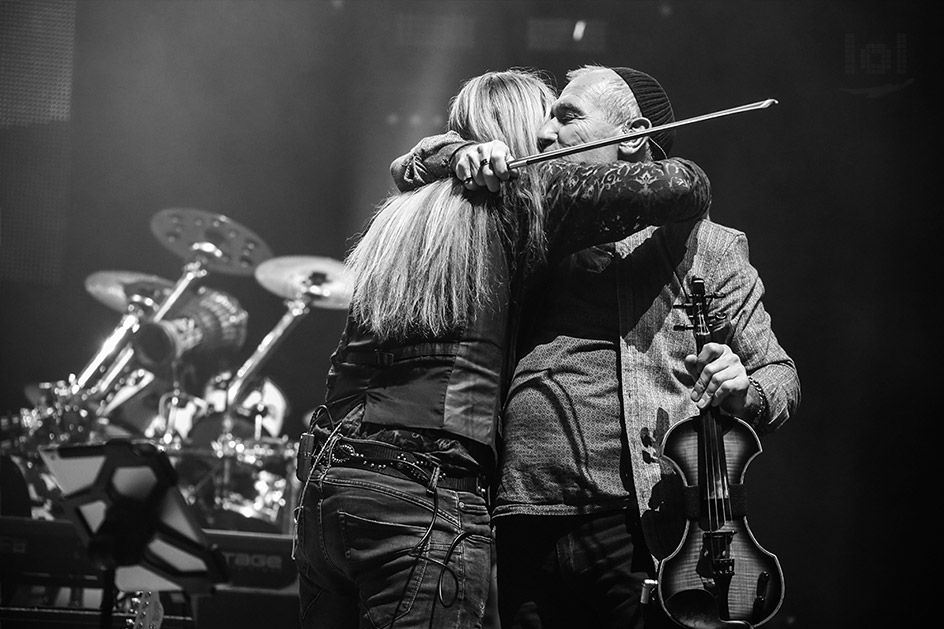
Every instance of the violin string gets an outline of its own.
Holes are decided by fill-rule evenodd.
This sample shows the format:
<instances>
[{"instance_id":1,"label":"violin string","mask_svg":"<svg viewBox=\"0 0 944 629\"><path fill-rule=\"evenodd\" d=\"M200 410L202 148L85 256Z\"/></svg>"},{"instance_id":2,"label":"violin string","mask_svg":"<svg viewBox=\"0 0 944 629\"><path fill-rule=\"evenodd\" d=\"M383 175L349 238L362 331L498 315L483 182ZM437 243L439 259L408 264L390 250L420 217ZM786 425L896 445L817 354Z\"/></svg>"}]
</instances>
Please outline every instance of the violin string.
<instances>
[{"instance_id":1,"label":"violin string","mask_svg":"<svg viewBox=\"0 0 944 629\"><path fill-rule=\"evenodd\" d=\"M733 511L730 498L729 487L729 482L727 473L726 454L724 447L723 435L719 439L719 450L721 459L720 463L722 472L722 494L723 518L726 522L733 520Z\"/></svg>"},{"instance_id":2,"label":"violin string","mask_svg":"<svg viewBox=\"0 0 944 629\"><path fill-rule=\"evenodd\" d=\"M712 467L709 458L710 451L707 442L708 424L706 420L706 416L703 412L700 419L701 436L699 443L701 450L699 457L702 462L705 474L704 485L702 489L706 501L708 522L708 530L712 530L714 526L712 485Z\"/></svg>"},{"instance_id":3,"label":"violin string","mask_svg":"<svg viewBox=\"0 0 944 629\"><path fill-rule=\"evenodd\" d=\"M705 465L707 476L706 485L708 508L708 524L710 532L718 529L719 524L717 497L717 462L713 445L716 441L716 436L713 429L715 423L709 405L702 414L702 441L703 450L702 455ZM695 296L696 300L695 321L696 347L699 354L702 350L708 335L703 288L700 287Z\"/></svg>"},{"instance_id":4,"label":"violin string","mask_svg":"<svg viewBox=\"0 0 944 629\"><path fill-rule=\"evenodd\" d=\"M719 529L730 519L730 509L726 468L723 434L720 423L713 413L713 424L715 432L715 448L717 460L718 473L717 477L720 495L719 502Z\"/></svg>"},{"instance_id":5,"label":"violin string","mask_svg":"<svg viewBox=\"0 0 944 629\"><path fill-rule=\"evenodd\" d=\"M714 518L712 530L717 530L723 525L722 513L720 506L719 490L722 482L722 473L718 448L719 444L718 424L710 407L708 408L707 419L709 426L709 439L708 439L712 462L712 488L713 494Z\"/></svg>"},{"instance_id":6,"label":"violin string","mask_svg":"<svg viewBox=\"0 0 944 629\"><path fill-rule=\"evenodd\" d=\"M717 531L721 524L718 511L718 477L717 440L716 427L710 403L702 414L704 420L702 430L702 439L705 449L705 458L708 469L708 484L709 488L708 499L709 530ZM696 324L698 328L698 350L700 354L708 338L708 327L704 289L702 287L699 291L698 312Z\"/></svg>"},{"instance_id":7,"label":"violin string","mask_svg":"<svg viewBox=\"0 0 944 629\"><path fill-rule=\"evenodd\" d=\"M712 457L712 477L715 512L715 518L713 530L718 530L722 524L720 508L719 509L720 468L718 452L718 427L717 422L710 406L709 405L707 415L710 428L709 433L710 450Z\"/></svg>"},{"instance_id":8,"label":"violin string","mask_svg":"<svg viewBox=\"0 0 944 629\"><path fill-rule=\"evenodd\" d=\"M720 426L713 407L709 405L703 414L703 442L705 450L704 455L708 472L708 494L709 526L712 531L719 530L731 517L732 512L729 498L723 438ZM696 314L696 346L699 353L710 336L707 323L707 312L709 300L704 291L702 284L697 291Z\"/></svg>"},{"instance_id":9,"label":"violin string","mask_svg":"<svg viewBox=\"0 0 944 629\"><path fill-rule=\"evenodd\" d=\"M730 514L724 444L722 428L715 407L709 407L709 418L712 433L711 439L715 470L714 475L716 507L716 529L722 528L728 519Z\"/></svg>"}]
</instances>

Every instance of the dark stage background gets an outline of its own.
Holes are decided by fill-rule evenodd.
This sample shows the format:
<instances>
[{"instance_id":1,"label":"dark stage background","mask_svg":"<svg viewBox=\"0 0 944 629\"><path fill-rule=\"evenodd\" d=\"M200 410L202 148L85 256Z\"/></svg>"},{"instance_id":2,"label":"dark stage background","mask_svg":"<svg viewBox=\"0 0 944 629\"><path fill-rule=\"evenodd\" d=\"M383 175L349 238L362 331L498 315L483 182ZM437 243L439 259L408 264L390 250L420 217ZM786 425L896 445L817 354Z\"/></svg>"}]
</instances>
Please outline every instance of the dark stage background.
<instances>
[{"instance_id":1,"label":"dark stage background","mask_svg":"<svg viewBox=\"0 0 944 629\"><path fill-rule=\"evenodd\" d=\"M184 263L152 237L148 222L161 208L188 207L224 214L262 236L276 256L313 255L342 259L350 240L391 187L387 165L421 137L441 131L448 100L466 77L519 64L546 69L563 85L565 71L584 63L635 66L658 77L671 96L679 119L767 98L779 99L777 107L680 129L674 153L695 159L713 180L714 220L747 231L779 339L798 363L804 395L797 417L769 439L749 469L751 527L761 545L778 555L785 571L786 598L771 627L902 627L931 596L931 518L927 477L937 412L929 408L939 280L930 279L931 189L938 184L930 163L929 15L918 3L690 1L223 1L0 1L0 210L1 214L0 413L26 406L24 386L80 372L119 318L85 291L84 279L101 270L129 270L178 280ZM294 438L324 393L324 375L343 322L341 311L314 309L291 333L263 370L285 393L291 407L285 432ZM211 274L205 284L234 295L250 313L249 336L240 358L245 359L285 312L282 300L247 277Z\"/></svg>"}]
</instances>

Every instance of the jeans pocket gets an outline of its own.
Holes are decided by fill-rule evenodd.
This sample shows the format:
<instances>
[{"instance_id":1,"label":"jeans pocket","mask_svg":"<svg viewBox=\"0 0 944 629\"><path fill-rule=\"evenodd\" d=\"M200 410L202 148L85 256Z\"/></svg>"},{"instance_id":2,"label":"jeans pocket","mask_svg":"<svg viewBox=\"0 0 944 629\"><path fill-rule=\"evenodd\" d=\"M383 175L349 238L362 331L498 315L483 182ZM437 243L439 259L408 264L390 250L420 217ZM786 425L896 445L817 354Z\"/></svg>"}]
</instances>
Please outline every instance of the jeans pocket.
<instances>
[{"instance_id":1,"label":"jeans pocket","mask_svg":"<svg viewBox=\"0 0 944 629\"><path fill-rule=\"evenodd\" d=\"M458 511L463 537L456 550L460 557L457 568L461 569L461 584L458 593L465 616L459 620L463 626L478 626L484 615L492 579L493 539L489 513L484 500L478 496L464 497L458 504Z\"/></svg>"},{"instance_id":2,"label":"jeans pocket","mask_svg":"<svg viewBox=\"0 0 944 629\"><path fill-rule=\"evenodd\" d=\"M429 565L426 557L437 550L435 545L423 544L427 526L433 516L430 512L423 510L415 514L426 521L405 522L403 510L395 516L398 521L372 519L344 512L338 513L350 569L364 605L373 623L378 627L387 626L397 618L411 612L418 593L423 585Z\"/></svg>"},{"instance_id":3,"label":"jeans pocket","mask_svg":"<svg viewBox=\"0 0 944 629\"><path fill-rule=\"evenodd\" d=\"M463 531L468 535L473 535L486 538L491 539L491 527L490 516L487 505L484 499L480 496L472 494L459 494L459 499L457 504L459 520Z\"/></svg>"}]
</instances>

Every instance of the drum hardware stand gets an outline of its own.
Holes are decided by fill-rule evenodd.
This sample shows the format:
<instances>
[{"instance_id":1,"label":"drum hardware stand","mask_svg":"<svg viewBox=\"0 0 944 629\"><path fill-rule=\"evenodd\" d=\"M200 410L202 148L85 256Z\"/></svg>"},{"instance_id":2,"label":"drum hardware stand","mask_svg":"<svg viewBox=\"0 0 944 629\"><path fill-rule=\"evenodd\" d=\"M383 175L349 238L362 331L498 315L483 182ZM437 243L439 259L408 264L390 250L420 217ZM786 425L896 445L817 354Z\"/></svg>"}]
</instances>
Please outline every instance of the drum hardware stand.
<instances>
[{"instance_id":1,"label":"drum hardware stand","mask_svg":"<svg viewBox=\"0 0 944 629\"><path fill-rule=\"evenodd\" d=\"M70 379L68 391L73 397L77 397L88 388L92 379L100 370L104 368L107 362L126 346L131 337L138 327L142 319L146 318L148 309L155 310L157 305L152 299L136 295L130 298L127 311L122 317L118 326L104 343L98 352L78 376Z\"/></svg>"},{"instance_id":2,"label":"drum hardware stand","mask_svg":"<svg viewBox=\"0 0 944 629\"><path fill-rule=\"evenodd\" d=\"M127 309L116 328L78 376L71 373L67 381L60 381L54 384L47 384L44 388L44 399L42 403L46 405L51 404L62 417L67 410L71 410L87 418L90 402L96 403L104 399L104 394L98 395L95 387L89 388L89 384L94 376L100 372L117 354L117 361L122 362L122 371L130 355L123 360L122 356L127 350L127 345L143 319L147 319L148 313L156 309L156 303L150 296L134 295L129 298ZM92 432L103 433L103 426L97 424Z\"/></svg>"},{"instance_id":3,"label":"drum hardware stand","mask_svg":"<svg viewBox=\"0 0 944 629\"><path fill-rule=\"evenodd\" d=\"M185 292L198 281L207 275L206 265L211 259L222 257L222 252L211 243L195 243L192 248L194 259L185 265L183 274L165 299L159 303L149 296L133 295L129 297L128 311L124 314L118 326L78 377L71 378L64 391L71 400L83 403L100 401L106 397L125 370L133 357L134 350L129 344L144 321L157 322L163 319L171 309L179 303ZM91 384L93 377L104 369L104 373L97 382Z\"/></svg>"},{"instance_id":4,"label":"drum hardware stand","mask_svg":"<svg viewBox=\"0 0 944 629\"><path fill-rule=\"evenodd\" d=\"M256 405L254 411L254 440L259 441L263 438L262 433L264 428L263 423L266 417L268 417L270 413L269 409L261 399Z\"/></svg>"},{"instance_id":5,"label":"drum hardware stand","mask_svg":"<svg viewBox=\"0 0 944 629\"><path fill-rule=\"evenodd\" d=\"M185 265L182 276L162 300L159 294L126 294L126 309L117 327L106 340L96 354L78 375L70 374L69 379L45 387L45 401L41 402L63 417L70 413L76 413L81 420L63 428L65 433L56 437L59 442L64 442L69 434L81 433L86 429L90 415L95 417L95 425L90 427L87 438L92 441L106 441L107 414L99 412L99 405L107 406L104 402L127 369L134 355L133 339L144 323L161 321L181 300L188 290L207 275L207 266L223 256L223 252L210 242L196 242L190 248L192 260ZM102 374L97 381L93 381L98 374ZM156 292L160 293L163 287L159 286Z\"/></svg>"},{"instance_id":6,"label":"drum hardware stand","mask_svg":"<svg viewBox=\"0 0 944 629\"><path fill-rule=\"evenodd\" d=\"M248 385L252 382L273 352L301 320L319 300L329 300L333 295L331 286L327 284L328 277L326 273L311 269L300 279L294 277L287 287L282 285L278 294L285 297L286 311L272 330L265 336L251 356L236 370L226 386L222 412L223 418L220 435L211 446L221 460L220 479L215 488L214 501L217 508L223 508L233 481L234 464L245 456L256 456L255 447L263 442L263 421L268 411L262 402L255 408L253 439L242 440L235 435L235 410L251 389ZM265 281L260 280L263 285L274 279L270 262L278 265L287 259L276 259L260 264L257 276L269 274ZM278 279L283 281L284 275L280 269ZM300 259L310 266L311 259ZM318 258L315 264L323 264ZM288 476L294 478L293 470Z\"/></svg>"},{"instance_id":7,"label":"drum hardware stand","mask_svg":"<svg viewBox=\"0 0 944 629\"><path fill-rule=\"evenodd\" d=\"M171 368L173 377L171 390L161 396L158 405L158 414L163 421L162 432L158 441L166 446L172 445L181 440L177 421L180 410L186 408L188 403L193 400L193 396L188 395L182 390L180 382L180 360L174 360Z\"/></svg>"},{"instance_id":8,"label":"drum hardware stand","mask_svg":"<svg viewBox=\"0 0 944 629\"><path fill-rule=\"evenodd\" d=\"M225 216L192 208L169 208L160 211L151 220L151 231L163 245L181 257L191 259L175 290L168 298L169 303L187 288L191 282L204 276L210 270L228 274L251 275L259 263L272 257L271 250L257 235ZM213 445L216 456L222 458L224 482L223 487L230 487L230 469L232 456L242 445L233 438L233 421L230 415L230 405L224 408L224 433ZM163 437L173 439L170 429ZM173 396L168 401L180 399ZM106 377L105 386L110 385ZM220 499L219 491L216 498Z\"/></svg>"},{"instance_id":9,"label":"drum hardware stand","mask_svg":"<svg viewBox=\"0 0 944 629\"><path fill-rule=\"evenodd\" d=\"M321 291L319 286L311 286L311 293L300 295L296 298L287 302L287 310L276 325L263 339L255 351L243 365L237 370L227 388L223 426L224 435L231 433L234 427L232 417L229 410L237 405L247 392L247 384L258 372L273 351L282 341L290 330L294 328L304 315L310 311L310 304L316 293ZM262 414L256 412L254 438L258 440L262 438Z\"/></svg>"},{"instance_id":10,"label":"drum hardware stand","mask_svg":"<svg viewBox=\"0 0 944 629\"><path fill-rule=\"evenodd\" d=\"M137 392L145 388L153 382L156 378L153 373L142 368L127 371L118 383L123 387L129 387L132 392ZM103 417L107 418L118 408L127 401L131 394L120 395L118 390L113 396L104 396L102 404L98 407L99 414Z\"/></svg>"},{"instance_id":11,"label":"drum hardware stand","mask_svg":"<svg viewBox=\"0 0 944 629\"><path fill-rule=\"evenodd\" d=\"M152 233L170 250L182 256L193 256L193 260L186 268L185 274L178 284L186 286L188 276L203 277L207 272L207 266L224 273L237 274L252 274L259 263L271 258L271 251L263 241L247 229L225 216L191 208L168 208L157 213L151 220ZM230 401L228 397L224 410L224 423L229 416ZM232 434L232 421L229 419L229 429L223 433Z\"/></svg>"},{"instance_id":12,"label":"drum hardware stand","mask_svg":"<svg viewBox=\"0 0 944 629\"><path fill-rule=\"evenodd\" d=\"M311 300L320 292L320 287L312 286L310 292L301 294L294 299L287 302L287 310L275 327L263 339L254 352L235 373L226 390L221 433L213 447L218 456L222 458L222 477L215 493L215 501L218 507L222 505L232 481L232 464L234 457L239 455L245 446L233 433L235 426L233 410L248 392L247 384L255 377L273 351L302 317L308 313ZM254 415L254 443L261 441L263 428L262 424L266 411L262 402Z\"/></svg>"},{"instance_id":13,"label":"drum hardware stand","mask_svg":"<svg viewBox=\"0 0 944 629\"><path fill-rule=\"evenodd\" d=\"M150 221L151 231L165 247L187 260L180 278L150 318L151 322L160 322L181 299L185 292L206 276L210 269L226 273L250 273L258 262L272 256L266 244L248 230L224 216L194 209L170 209L160 210ZM128 345L136 329L124 332L113 350L121 350L114 362L101 379L86 395L100 397L105 396L125 369L133 356L134 349ZM85 378L79 379L73 389L73 396L88 387L88 380L102 365L96 364L94 369L86 369Z\"/></svg>"},{"instance_id":14,"label":"drum hardware stand","mask_svg":"<svg viewBox=\"0 0 944 629\"><path fill-rule=\"evenodd\" d=\"M186 403L181 404L184 397L178 383L175 381L174 385L171 391L162 395L159 402L159 414L164 421L163 426L163 433L159 440L162 444L170 445L175 441L177 432L176 421L179 409L184 408Z\"/></svg>"},{"instance_id":15,"label":"drum hardware stand","mask_svg":"<svg viewBox=\"0 0 944 629\"><path fill-rule=\"evenodd\" d=\"M286 311L277 324L262 341L253 354L237 371L227 387L225 405L227 409L235 407L247 392L247 383L256 375L271 353L310 310L312 306L328 308L347 308L349 301L343 279L343 264L329 258L309 256L290 256L271 259L261 263L255 270L256 279L266 289L285 299ZM254 437L257 441L262 439L262 414L256 413ZM229 434L233 428L233 420L228 412L224 417L223 434Z\"/></svg>"},{"instance_id":16,"label":"drum hardware stand","mask_svg":"<svg viewBox=\"0 0 944 629\"><path fill-rule=\"evenodd\" d=\"M194 286L207 275L206 264L212 259L222 257L222 252L211 243L195 243L193 247L194 259L184 266L183 273L167 297L148 320L155 323L161 321L173 307L177 305L187 290ZM126 368L133 356L135 350L127 345L142 322L138 321L134 330L123 340L123 347L115 361L89 393L89 397L102 397L106 395Z\"/></svg>"}]
</instances>

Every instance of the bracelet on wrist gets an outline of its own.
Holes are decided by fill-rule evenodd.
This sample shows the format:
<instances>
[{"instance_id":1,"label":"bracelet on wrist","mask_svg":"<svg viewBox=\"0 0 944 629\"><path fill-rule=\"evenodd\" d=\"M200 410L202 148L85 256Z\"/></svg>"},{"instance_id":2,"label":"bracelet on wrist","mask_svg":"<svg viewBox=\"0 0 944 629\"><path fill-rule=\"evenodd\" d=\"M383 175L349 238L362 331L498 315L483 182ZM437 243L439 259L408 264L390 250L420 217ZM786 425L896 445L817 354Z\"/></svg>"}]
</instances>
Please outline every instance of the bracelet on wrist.
<instances>
[{"instance_id":1,"label":"bracelet on wrist","mask_svg":"<svg viewBox=\"0 0 944 629\"><path fill-rule=\"evenodd\" d=\"M769 407L769 402L766 393L760 384L752 377L748 375L748 381L757 393L760 399L760 404L758 405L756 410L749 419L749 423L756 426L758 422L767 411Z\"/></svg>"}]
</instances>

